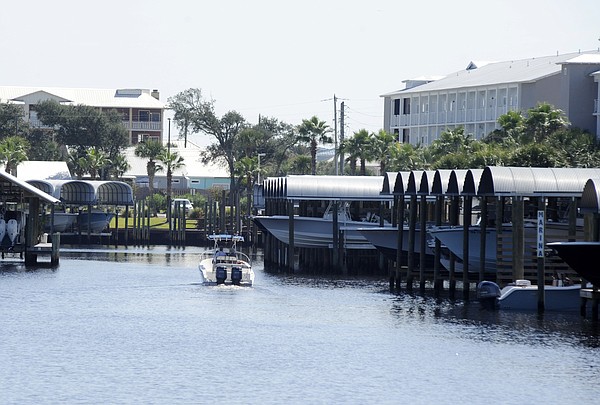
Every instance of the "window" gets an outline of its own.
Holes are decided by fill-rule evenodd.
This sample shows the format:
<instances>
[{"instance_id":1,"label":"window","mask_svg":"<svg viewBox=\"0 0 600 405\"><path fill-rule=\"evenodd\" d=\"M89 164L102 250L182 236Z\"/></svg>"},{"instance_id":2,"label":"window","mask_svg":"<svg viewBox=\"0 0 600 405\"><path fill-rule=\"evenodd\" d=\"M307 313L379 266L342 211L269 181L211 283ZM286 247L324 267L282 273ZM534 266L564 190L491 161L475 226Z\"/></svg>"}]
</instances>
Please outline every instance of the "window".
<instances>
[{"instance_id":1,"label":"window","mask_svg":"<svg viewBox=\"0 0 600 405\"><path fill-rule=\"evenodd\" d=\"M150 120L150 112L147 110L140 110L138 114L139 120L141 122L149 122Z\"/></svg>"},{"instance_id":2,"label":"window","mask_svg":"<svg viewBox=\"0 0 600 405\"><path fill-rule=\"evenodd\" d=\"M400 99L395 99L394 102L394 115L400 115Z\"/></svg>"}]
</instances>

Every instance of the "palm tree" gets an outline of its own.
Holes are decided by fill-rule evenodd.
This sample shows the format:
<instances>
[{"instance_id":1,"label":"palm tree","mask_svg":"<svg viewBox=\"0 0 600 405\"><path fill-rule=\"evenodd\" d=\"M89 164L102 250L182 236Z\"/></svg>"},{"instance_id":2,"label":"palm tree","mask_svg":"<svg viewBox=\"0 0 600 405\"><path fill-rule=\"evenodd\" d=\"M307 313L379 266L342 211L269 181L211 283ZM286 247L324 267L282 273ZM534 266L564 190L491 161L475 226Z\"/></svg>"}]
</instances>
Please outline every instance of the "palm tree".
<instances>
[{"instance_id":1,"label":"palm tree","mask_svg":"<svg viewBox=\"0 0 600 405\"><path fill-rule=\"evenodd\" d=\"M173 152L165 150L158 158L162 164L157 171L162 171L165 166L167 169L167 199L168 207L170 207L170 200L172 193L172 175L173 171L180 169L184 164L184 158L179 155L178 152Z\"/></svg>"},{"instance_id":2,"label":"palm tree","mask_svg":"<svg viewBox=\"0 0 600 405\"><path fill-rule=\"evenodd\" d=\"M0 141L0 161L4 162L6 172L10 174L16 175L16 169L19 164L27 159L27 154L29 147L29 143L23 138L19 136L10 136Z\"/></svg>"},{"instance_id":3,"label":"palm tree","mask_svg":"<svg viewBox=\"0 0 600 405\"><path fill-rule=\"evenodd\" d=\"M125 172L129 170L131 166L128 162L125 156L121 154L117 154L114 159L113 157L112 164L112 173L117 179L122 178Z\"/></svg>"},{"instance_id":4,"label":"palm tree","mask_svg":"<svg viewBox=\"0 0 600 405\"><path fill-rule=\"evenodd\" d=\"M384 175L389 164L391 157L391 150L396 142L396 138L393 134L389 133L384 130L380 130L376 135L372 137L371 149L372 155L374 159L379 161L380 165L380 174Z\"/></svg>"},{"instance_id":5,"label":"palm tree","mask_svg":"<svg viewBox=\"0 0 600 405\"><path fill-rule=\"evenodd\" d=\"M315 115L310 119L304 119L298 127L299 136L298 139L302 142L308 143L310 147L311 159L311 171L312 175L316 175L316 156L318 143L332 143L333 141L331 137L327 135L330 131L329 126L324 121L320 121Z\"/></svg>"},{"instance_id":6,"label":"palm tree","mask_svg":"<svg viewBox=\"0 0 600 405\"><path fill-rule=\"evenodd\" d=\"M111 162L108 158L105 153L97 148L91 148L87 153L87 169L89 174L92 179L96 179L100 174L104 168L111 164Z\"/></svg>"},{"instance_id":7,"label":"palm tree","mask_svg":"<svg viewBox=\"0 0 600 405\"><path fill-rule=\"evenodd\" d=\"M146 164L149 183L149 187L150 195L154 194L154 185L153 185L155 174L163 169L156 161L165 153L165 147L159 142L150 140L138 144L136 147L134 152L136 156L143 158L148 159L147 166Z\"/></svg>"},{"instance_id":8,"label":"palm tree","mask_svg":"<svg viewBox=\"0 0 600 405\"><path fill-rule=\"evenodd\" d=\"M372 143L372 135L366 129L362 129L354 133L353 137L348 140L344 147L344 151L349 154L348 160L350 163L353 174L356 166L356 160L360 160L360 175L365 176L366 174L366 161L373 158Z\"/></svg>"}]
</instances>

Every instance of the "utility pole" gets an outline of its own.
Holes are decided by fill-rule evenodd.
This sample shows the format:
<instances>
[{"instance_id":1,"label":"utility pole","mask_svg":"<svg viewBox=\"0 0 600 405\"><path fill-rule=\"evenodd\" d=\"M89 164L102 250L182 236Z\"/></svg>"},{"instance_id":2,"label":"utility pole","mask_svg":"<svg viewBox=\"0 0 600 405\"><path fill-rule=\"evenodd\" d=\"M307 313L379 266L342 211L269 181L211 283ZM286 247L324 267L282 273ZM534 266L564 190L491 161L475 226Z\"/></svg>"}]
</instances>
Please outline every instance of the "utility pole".
<instances>
[{"instance_id":1,"label":"utility pole","mask_svg":"<svg viewBox=\"0 0 600 405\"><path fill-rule=\"evenodd\" d=\"M334 158L333 160L335 168L335 174L338 175L338 167L337 160L338 152L337 131L337 98L335 94L334 94L333 98L334 104Z\"/></svg>"},{"instance_id":2,"label":"utility pole","mask_svg":"<svg viewBox=\"0 0 600 405\"><path fill-rule=\"evenodd\" d=\"M340 119L340 145L342 145L344 141L344 103L342 100L341 104ZM345 174L344 173L344 154L341 150L340 153L339 160L339 170L341 175Z\"/></svg>"}]
</instances>

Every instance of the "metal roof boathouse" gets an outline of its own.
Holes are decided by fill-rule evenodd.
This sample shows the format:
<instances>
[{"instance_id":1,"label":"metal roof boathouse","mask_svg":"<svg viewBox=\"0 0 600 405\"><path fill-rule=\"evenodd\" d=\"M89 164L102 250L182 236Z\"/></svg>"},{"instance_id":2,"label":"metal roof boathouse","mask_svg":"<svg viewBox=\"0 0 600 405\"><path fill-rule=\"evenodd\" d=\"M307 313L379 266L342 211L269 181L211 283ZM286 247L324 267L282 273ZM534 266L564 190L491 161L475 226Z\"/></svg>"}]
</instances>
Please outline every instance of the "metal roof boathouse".
<instances>
[{"instance_id":1,"label":"metal roof boathouse","mask_svg":"<svg viewBox=\"0 0 600 405\"><path fill-rule=\"evenodd\" d=\"M539 246L529 230L540 211L544 213L545 229L545 241L598 239L598 219L600 215L600 168L539 168L490 166L483 169L387 172L384 176L291 176L265 179L263 183L266 215L287 215L291 221L294 216L319 217L331 202L350 202L358 207L356 213L369 204L369 210L379 206L381 216L394 225L401 223L411 232L424 232L426 225L464 227L463 235L469 234L471 226L481 227L481 234L493 234L497 257L488 258L496 263L494 278L501 283L508 283L523 278L540 282L549 281L556 270L578 277L558 256L536 257L535 245ZM442 285L441 278L449 278L451 288L461 270L464 291L491 274L485 267L485 246L489 245L484 236L477 248L469 248L469 238L464 236L463 247L465 254L460 264L454 254L450 254L450 266L457 271L438 268L438 250L442 250L436 240L434 270L426 269L422 252L418 260L400 249L390 273L390 285L400 286L399 279L404 276L409 289L414 276L418 276L422 286L430 279L435 286ZM311 255L301 248L297 253L291 245L285 246L271 239L272 246L277 245L278 257L285 251L285 260L273 260L295 269L293 263L297 254L300 267L305 263L302 256ZM469 268L468 256L473 254L473 249L480 249L480 268ZM332 258L318 257L333 269L337 268ZM337 250L339 260L343 263L348 251ZM373 264L362 267L377 268L379 259L371 259ZM309 267L315 264L315 259L305 261ZM336 228L342 238L345 228ZM327 250L333 255L336 250L334 245ZM293 242L293 225L289 235ZM401 226L397 232L402 235Z\"/></svg>"}]
</instances>

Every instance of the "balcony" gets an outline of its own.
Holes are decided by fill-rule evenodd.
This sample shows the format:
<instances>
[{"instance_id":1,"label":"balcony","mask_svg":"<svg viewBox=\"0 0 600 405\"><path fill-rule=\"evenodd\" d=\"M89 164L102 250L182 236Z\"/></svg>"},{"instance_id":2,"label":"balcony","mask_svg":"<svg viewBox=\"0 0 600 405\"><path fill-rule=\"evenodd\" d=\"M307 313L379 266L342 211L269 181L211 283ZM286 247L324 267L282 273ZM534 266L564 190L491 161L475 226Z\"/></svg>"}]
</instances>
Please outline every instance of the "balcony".
<instances>
[{"instance_id":1,"label":"balcony","mask_svg":"<svg viewBox=\"0 0 600 405\"><path fill-rule=\"evenodd\" d=\"M145 130L158 131L162 131L163 124L162 121L123 121L124 127L128 130Z\"/></svg>"}]
</instances>

